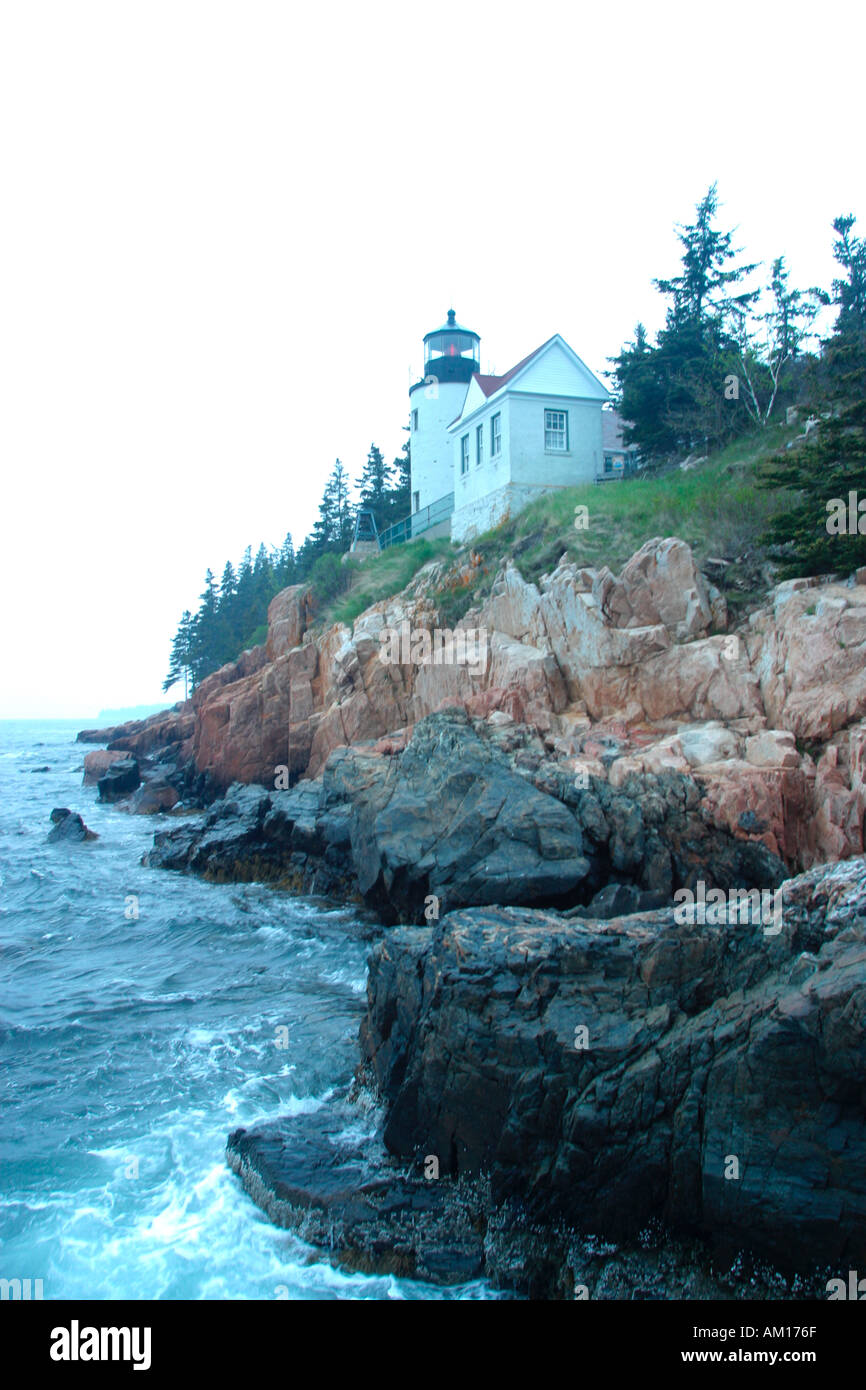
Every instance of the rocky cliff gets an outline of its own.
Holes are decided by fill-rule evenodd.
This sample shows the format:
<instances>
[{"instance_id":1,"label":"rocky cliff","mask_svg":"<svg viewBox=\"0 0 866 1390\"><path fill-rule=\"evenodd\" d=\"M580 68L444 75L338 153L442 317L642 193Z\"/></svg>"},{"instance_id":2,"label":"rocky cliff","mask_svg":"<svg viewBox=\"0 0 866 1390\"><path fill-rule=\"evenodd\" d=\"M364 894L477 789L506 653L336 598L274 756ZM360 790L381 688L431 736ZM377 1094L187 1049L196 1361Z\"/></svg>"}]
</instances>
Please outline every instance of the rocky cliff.
<instances>
[{"instance_id":1,"label":"rocky cliff","mask_svg":"<svg viewBox=\"0 0 866 1390\"><path fill-rule=\"evenodd\" d=\"M672 538L647 542L618 575L562 563L537 586L526 582L513 564L504 563L485 605L466 614L459 627L485 636L483 670L455 663L383 661L383 633L408 627L413 633L437 628L437 600L449 576L443 562L427 566L401 595L368 608L352 627L313 628L310 594L301 586L282 591L270 605L268 642L201 682L189 708L120 736L110 746L147 752L169 736L181 760L191 760L200 786L222 791L235 781L274 787L283 768L291 779L318 777L335 749L365 744L402 747L417 723L431 713L454 705L485 721L504 717L532 728L564 770L607 780L614 789L634 773L677 772L702 784L708 816L735 836L761 842L793 869L862 852L866 785L866 572L845 583L794 580L780 585L737 631L730 626L723 597L699 573L687 545Z\"/></svg>"}]
</instances>

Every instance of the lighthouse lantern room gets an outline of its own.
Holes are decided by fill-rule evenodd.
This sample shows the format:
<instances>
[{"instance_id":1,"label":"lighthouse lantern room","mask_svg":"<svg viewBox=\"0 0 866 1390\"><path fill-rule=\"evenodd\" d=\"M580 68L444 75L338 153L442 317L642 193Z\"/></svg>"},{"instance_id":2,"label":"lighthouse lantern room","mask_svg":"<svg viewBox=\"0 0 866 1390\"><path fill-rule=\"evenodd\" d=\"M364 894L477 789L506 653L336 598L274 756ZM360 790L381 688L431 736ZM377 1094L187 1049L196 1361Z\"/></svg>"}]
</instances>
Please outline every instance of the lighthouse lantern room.
<instances>
[{"instance_id":1,"label":"lighthouse lantern room","mask_svg":"<svg viewBox=\"0 0 866 1390\"><path fill-rule=\"evenodd\" d=\"M423 336L424 378L410 389L410 421L412 512L417 513L454 493L452 445L447 426L460 414L472 375L480 371L480 336L456 322L455 310L449 309L445 324Z\"/></svg>"},{"instance_id":2,"label":"lighthouse lantern room","mask_svg":"<svg viewBox=\"0 0 866 1390\"><path fill-rule=\"evenodd\" d=\"M455 310L449 309L447 317L447 323L424 336L425 376L435 376L440 381L454 381L468 384L473 374L480 370L480 336L456 323Z\"/></svg>"}]
</instances>

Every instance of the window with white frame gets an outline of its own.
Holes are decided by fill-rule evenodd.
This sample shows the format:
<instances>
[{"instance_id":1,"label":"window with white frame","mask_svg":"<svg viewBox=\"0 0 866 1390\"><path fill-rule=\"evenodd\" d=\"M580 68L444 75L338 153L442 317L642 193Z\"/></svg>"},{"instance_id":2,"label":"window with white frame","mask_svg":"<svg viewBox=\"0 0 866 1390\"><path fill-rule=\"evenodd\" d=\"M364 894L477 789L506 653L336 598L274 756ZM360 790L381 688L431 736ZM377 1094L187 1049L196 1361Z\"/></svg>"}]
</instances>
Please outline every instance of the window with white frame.
<instances>
[{"instance_id":1,"label":"window with white frame","mask_svg":"<svg viewBox=\"0 0 866 1390\"><path fill-rule=\"evenodd\" d=\"M417 513L420 508L420 491L413 491L412 496L412 509L413 513Z\"/></svg>"},{"instance_id":2,"label":"window with white frame","mask_svg":"<svg viewBox=\"0 0 866 1390\"><path fill-rule=\"evenodd\" d=\"M501 413L496 413L491 417L490 426L491 452L491 457L497 457L501 452Z\"/></svg>"},{"instance_id":3,"label":"window with white frame","mask_svg":"<svg viewBox=\"0 0 866 1390\"><path fill-rule=\"evenodd\" d=\"M413 431L418 431L418 410L414 409L412 412L412 425Z\"/></svg>"},{"instance_id":4,"label":"window with white frame","mask_svg":"<svg viewBox=\"0 0 866 1390\"><path fill-rule=\"evenodd\" d=\"M481 465L483 456L483 425L478 425L476 429L476 465Z\"/></svg>"},{"instance_id":5,"label":"window with white frame","mask_svg":"<svg viewBox=\"0 0 866 1390\"><path fill-rule=\"evenodd\" d=\"M467 474L469 470L469 436L468 434L461 437L461 475Z\"/></svg>"},{"instance_id":6,"label":"window with white frame","mask_svg":"<svg viewBox=\"0 0 866 1390\"><path fill-rule=\"evenodd\" d=\"M568 448L568 428L567 411L544 409L544 423L545 451L565 452Z\"/></svg>"}]
</instances>

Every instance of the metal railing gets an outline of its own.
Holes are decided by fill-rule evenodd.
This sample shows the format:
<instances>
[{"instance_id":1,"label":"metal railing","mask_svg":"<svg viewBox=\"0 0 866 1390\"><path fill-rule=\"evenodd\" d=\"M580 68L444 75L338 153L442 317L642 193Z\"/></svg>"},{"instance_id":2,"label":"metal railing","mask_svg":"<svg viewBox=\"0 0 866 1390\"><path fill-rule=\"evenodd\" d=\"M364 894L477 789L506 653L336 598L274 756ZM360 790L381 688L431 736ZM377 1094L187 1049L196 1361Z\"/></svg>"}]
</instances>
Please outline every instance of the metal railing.
<instances>
[{"instance_id":1,"label":"metal railing","mask_svg":"<svg viewBox=\"0 0 866 1390\"><path fill-rule=\"evenodd\" d=\"M454 493L452 492L396 523L379 534L380 549L384 549L395 544L399 544L418 537L433 526L446 519L454 512Z\"/></svg>"}]
</instances>

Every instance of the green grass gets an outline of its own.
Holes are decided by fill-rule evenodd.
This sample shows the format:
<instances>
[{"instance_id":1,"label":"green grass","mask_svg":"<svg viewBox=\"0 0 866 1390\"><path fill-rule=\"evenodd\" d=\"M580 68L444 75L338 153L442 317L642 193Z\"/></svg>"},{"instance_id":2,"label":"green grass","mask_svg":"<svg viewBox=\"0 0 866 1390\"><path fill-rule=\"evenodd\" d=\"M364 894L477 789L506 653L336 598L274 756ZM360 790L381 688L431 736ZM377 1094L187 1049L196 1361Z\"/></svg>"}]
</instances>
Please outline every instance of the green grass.
<instances>
[{"instance_id":1,"label":"green grass","mask_svg":"<svg viewBox=\"0 0 866 1390\"><path fill-rule=\"evenodd\" d=\"M450 557L455 549L447 538L439 538L431 541L422 537L415 541L391 547L378 555L367 558L356 567L349 592L320 612L319 621L324 627L340 622L351 625L360 614L373 604L401 592L422 566L435 559Z\"/></svg>"}]
</instances>

